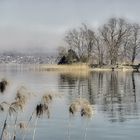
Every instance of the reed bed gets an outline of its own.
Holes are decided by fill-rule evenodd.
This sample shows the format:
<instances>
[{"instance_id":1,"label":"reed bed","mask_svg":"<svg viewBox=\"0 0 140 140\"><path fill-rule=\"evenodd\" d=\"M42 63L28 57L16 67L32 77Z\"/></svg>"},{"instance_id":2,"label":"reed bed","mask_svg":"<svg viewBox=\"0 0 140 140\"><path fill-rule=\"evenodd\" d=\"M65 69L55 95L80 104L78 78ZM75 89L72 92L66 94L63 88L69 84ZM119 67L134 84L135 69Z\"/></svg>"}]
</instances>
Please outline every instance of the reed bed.
<instances>
[{"instance_id":1,"label":"reed bed","mask_svg":"<svg viewBox=\"0 0 140 140\"><path fill-rule=\"evenodd\" d=\"M39 69L42 71L59 71L70 72L74 71L72 72L81 71L89 71L90 69L88 65L84 63L82 64L83 63L78 64L80 63L76 64L66 65L55 65L57 64L51 65L41 65Z\"/></svg>"},{"instance_id":2,"label":"reed bed","mask_svg":"<svg viewBox=\"0 0 140 140\"><path fill-rule=\"evenodd\" d=\"M94 113L94 109L92 105L91 105L87 99L83 98L78 98L70 104L69 109L70 116L73 115L71 116L75 116L75 114L80 114L78 115L87 119L91 119ZM87 138L87 130L89 122L89 121L86 120L86 125L84 135L84 140L88 139ZM70 135L71 123L71 119L69 120L68 131L68 139L70 140Z\"/></svg>"},{"instance_id":3,"label":"reed bed","mask_svg":"<svg viewBox=\"0 0 140 140\"><path fill-rule=\"evenodd\" d=\"M30 127L32 121L34 125L32 136L32 140L35 140L37 129L38 121L43 117L47 116L48 120L51 116L51 105L55 100L57 98L61 98L65 95L62 94L49 91L45 91L44 94L40 94L41 97L40 98L36 97L39 99L36 103L31 113L28 117L27 120L21 121L19 120L20 114L20 113L25 111L25 106L29 105L30 107L31 99L32 99L31 96L35 94L30 94L33 93L29 91L25 86L22 86L17 89L15 97L11 102L4 101L0 103L0 110L1 112L5 112L5 118L3 123L1 126L1 131L0 140L6 140L4 139L10 140L14 140L18 139L17 135L20 129L21 131L20 139L25 140L27 135L28 130ZM93 108L89 102L88 100L82 98L78 98L73 101L68 108L68 112L73 116L77 113L79 113L81 117L87 118L91 118L93 114ZM14 119L14 121L10 122L11 119L9 118L13 117ZM86 134L87 128L86 126L85 135L84 137L86 137ZM68 127L70 133L70 124ZM9 130L10 128L10 132Z\"/></svg>"}]
</instances>

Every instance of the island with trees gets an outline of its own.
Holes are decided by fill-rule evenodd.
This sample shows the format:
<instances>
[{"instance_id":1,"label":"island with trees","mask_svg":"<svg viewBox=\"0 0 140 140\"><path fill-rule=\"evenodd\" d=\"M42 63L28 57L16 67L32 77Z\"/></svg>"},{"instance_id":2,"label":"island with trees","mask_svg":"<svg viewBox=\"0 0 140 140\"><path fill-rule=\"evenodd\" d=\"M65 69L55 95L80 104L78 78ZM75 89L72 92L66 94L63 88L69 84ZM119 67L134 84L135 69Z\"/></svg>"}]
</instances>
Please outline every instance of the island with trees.
<instances>
[{"instance_id":1,"label":"island with trees","mask_svg":"<svg viewBox=\"0 0 140 140\"><path fill-rule=\"evenodd\" d=\"M140 66L139 62L137 58L140 52L140 25L137 23L133 23L123 18L110 18L107 22L102 25L97 29L95 29L85 24L82 24L80 28L75 28L66 32L64 40L66 45L64 46L66 47L60 47L59 50L59 58L58 64L66 64L83 63L88 64L91 68L110 69L121 69L123 68L134 69L138 70Z\"/></svg>"}]
</instances>

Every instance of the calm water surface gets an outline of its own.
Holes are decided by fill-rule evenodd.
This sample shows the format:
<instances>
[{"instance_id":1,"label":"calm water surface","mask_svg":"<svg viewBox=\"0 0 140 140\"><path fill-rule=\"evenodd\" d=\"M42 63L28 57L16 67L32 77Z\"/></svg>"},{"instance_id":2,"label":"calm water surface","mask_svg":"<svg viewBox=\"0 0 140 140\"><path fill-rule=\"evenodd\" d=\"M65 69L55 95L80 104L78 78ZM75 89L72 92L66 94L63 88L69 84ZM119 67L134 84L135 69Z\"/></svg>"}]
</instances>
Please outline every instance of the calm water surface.
<instances>
[{"instance_id":1,"label":"calm water surface","mask_svg":"<svg viewBox=\"0 0 140 140\"><path fill-rule=\"evenodd\" d=\"M124 72L94 72L87 74L66 74L54 72L44 72L23 70L22 68L16 67L0 67L0 78L6 77L9 81L9 85L5 93L0 94L0 100L9 102L14 100L15 95L18 88L22 85L26 86L33 94L32 94L24 111L20 113L18 118L18 122L27 122L30 116L34 109L36 103L38 103L41 97L45 92L50 91L57 93L63 94L62 98L55 98L51 105L50 113L50 120L45 115L37 120L38 121L36 129L35 140L90 140L140 140L140 134L139 132L140 128L140 73ZM81 118L78 114L74 117L70 117L68 111L68 107L74 99L79 97L86 98L93 105L94 113L93 117L90 119ZM33 133L36 120L34 116L29 126L28 130L21 130L17 127L17 139L21 140L24 132L22 131L26 131L26 138L24 139L31 140ZM7 130L10 136L13 132L13 126L15 118L9 116ZM0 112L0 126L2 127L5 117L6 113Z\"/></svg>"}]
</instances>

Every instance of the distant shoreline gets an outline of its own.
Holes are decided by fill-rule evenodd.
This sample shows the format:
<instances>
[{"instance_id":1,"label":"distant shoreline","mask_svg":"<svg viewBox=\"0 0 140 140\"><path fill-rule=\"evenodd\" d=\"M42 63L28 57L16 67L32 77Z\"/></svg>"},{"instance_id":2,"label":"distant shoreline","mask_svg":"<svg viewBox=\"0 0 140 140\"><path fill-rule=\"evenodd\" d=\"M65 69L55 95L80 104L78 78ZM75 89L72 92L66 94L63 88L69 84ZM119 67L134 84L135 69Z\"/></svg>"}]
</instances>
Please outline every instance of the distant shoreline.
<instances>
[{"instance_id":1,"label":"distant shoreline","mask_svg":"<svg viewBox=\"0 0 140 140\"><path fill-rule=\"evenodd\" d=\"M120 65L117 69L117 67L112 67L108 66L99 68L92 68L90 67L86 64L80 64L64 65L59 65L55 64L57 65L44 65L40 66L40 70L45 71L89 71L87 72L94 71L135 71L135 69L134 69L130 66L121 66L120 68Z\"/></svg>"},{"instance_id":2,"label":"distant shoreline","mask_svg":"<svg viewBox=\"0 0 140 140\"><path fill-rule=\"evenodd\" d=\"M107 66L99 68L98 67L96 68L89 67L87 64L83 63L81 64L77 64L65 65L49 64L0 64L0 69L8 68L9 66L13 68L23 69L28 70L32 70L47 71L51 71L72 72L84 72L82 71L86 72L99 71L135 71L135 69L134 69L130 66L122 66L120 65L119 67L113 66L115 67Z\"/></svg>"}]
</instances>

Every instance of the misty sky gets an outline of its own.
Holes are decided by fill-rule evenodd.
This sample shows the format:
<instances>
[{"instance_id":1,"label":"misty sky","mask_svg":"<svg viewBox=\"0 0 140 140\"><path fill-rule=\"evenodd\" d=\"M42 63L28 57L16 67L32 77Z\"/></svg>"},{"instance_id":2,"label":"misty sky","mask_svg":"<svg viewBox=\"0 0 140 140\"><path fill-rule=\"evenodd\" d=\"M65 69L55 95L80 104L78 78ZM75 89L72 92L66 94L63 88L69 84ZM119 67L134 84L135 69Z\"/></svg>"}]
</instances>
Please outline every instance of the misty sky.
<instances>
[{"instance_id":1,"label":"misty sky","mask_svg":"<svg viewBox=\"0 0 140 140\"><path fill-rule=\"evenodd\" d=\"M140 23L140 15L139 17L140 9L140 0L0 0L0 46L1 50L21 50L29 48L34 48L40 51L45 50L51 52L55 51L57 47L63 45L63 39L66 31L74 27L80 26L83 22L88 24L94 27L97 27L105 22L108 18L116 16L119 17L125 17L131 21Z\"/></svg>"}]
</instances>

